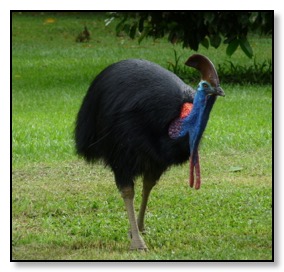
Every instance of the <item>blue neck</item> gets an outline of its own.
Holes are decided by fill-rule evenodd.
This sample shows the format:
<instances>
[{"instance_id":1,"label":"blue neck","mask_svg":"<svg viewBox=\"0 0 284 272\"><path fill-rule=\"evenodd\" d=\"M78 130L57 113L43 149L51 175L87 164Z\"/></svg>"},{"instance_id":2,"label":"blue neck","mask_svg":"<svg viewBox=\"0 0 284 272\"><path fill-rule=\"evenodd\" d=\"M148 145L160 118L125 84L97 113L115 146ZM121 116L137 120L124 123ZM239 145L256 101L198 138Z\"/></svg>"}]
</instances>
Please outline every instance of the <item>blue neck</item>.
<instances>
[{"instance_id":1,"label":"blue neck","mask_svg":"<svg viewBox=\"0 0 284 272\"><path fill-rule=\"evenodd\" d=\"M192 111L189 117L188 124L188 129L190 137L189 142L190 140L190 148L191 156L193 155L194 162L196 159L196 157L199 143L208 121L210 112L216 99L216 96L206 94L204 90L198 90L194 98Z\"/></svg>"}]
</instances>

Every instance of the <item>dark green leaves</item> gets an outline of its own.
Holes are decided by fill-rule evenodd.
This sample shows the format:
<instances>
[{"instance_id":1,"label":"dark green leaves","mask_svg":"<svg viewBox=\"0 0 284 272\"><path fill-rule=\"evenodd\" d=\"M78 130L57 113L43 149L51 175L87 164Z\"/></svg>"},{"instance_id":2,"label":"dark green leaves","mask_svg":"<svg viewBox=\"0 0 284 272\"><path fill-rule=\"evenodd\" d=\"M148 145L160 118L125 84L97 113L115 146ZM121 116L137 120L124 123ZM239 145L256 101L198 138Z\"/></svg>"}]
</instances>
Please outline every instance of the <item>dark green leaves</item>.
<instances>
[{"instance_id":1,"label":"dark green leaves","mask_svg":"<svg viewBox=\"0 0 284 272\"><path fill-rule=\"evenodd\" d=\"M253 54L253 51L247 39L246 38L242 38L240 39L233 39L228 45L226 50L226 54L230 56L236 51L239 45L244 53L250 58L252 58Z\"/></svg>"},{"instance_id":2,"label":"dark green leaves","mask_svg":"<svg viewBox=\"0 0 284 272\"><path fill-rule=\"evenodd\" d=\"M245 54L250 58L252 58L253 55L253 51L247 39L245 38L243 38L239 40L241 49L242 49Z\"/></svg>"},{"instance_id":3,"label":"dark green leaves","mask_svg":"<svg viewBox=\"0 0 284 272\"><path fill-rule=\"evenodd\" d=\"M214 11L211 12L195 11L152 12L117 12L110 15L122 18L116 28L117 34L124 32L132 39L139 37L138 40L139 43L146 37L150 36L156 39L166 36L171 43L182 43L183 47L187 47L197 51L201 43L207 49L211 46L217 49L222 43L227 44L226 53L230 56L234 54L239 47L251 59L253 55L253 50L247 38L249 32L258 33L271 33L273 22L273 11L261 12L254 12L244 11L232 12L224 11L220 12Z\"/></svg>"},{"instance_id":4,"label":"dark green leaves","mask_svg":"<svg viewBox=\"0 0 284 272\"><path fill-rule=\"evenodd\" d=\"M210 37L210 42L211 46L215 47L213 48L218 48L220 45L222 40L219 34L216 34Z\"/></svg>"},{"instance_id":5,"label":"dark green leaves","mask_svg":"<svg viewBox=\"0 0 284 272\"><path fill-rule=\"evenodd\" d=\"M235 39L229 43L226 50L226 54L230 56L235 52L239 45L239 40L237 39Z\"/></svg>"},{"instance_id":6,"label":"dark green leaves","mask_svg":"<svg viewBox=\"0 0 284 272\"><path fill-rule=\"evenodd\" d=\"M201 42L201 43L207 50L209 47L209 42L207 38L204 38Z\"/></svg>"}]
</instances>

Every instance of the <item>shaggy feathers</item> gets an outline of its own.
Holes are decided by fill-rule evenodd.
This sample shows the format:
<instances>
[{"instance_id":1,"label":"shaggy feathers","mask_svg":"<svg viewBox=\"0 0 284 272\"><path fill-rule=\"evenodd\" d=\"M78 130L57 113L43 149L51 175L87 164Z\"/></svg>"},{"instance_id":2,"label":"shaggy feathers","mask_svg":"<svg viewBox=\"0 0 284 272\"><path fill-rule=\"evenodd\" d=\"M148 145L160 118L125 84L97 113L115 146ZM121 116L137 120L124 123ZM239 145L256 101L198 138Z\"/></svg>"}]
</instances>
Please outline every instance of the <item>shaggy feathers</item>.
<instances>
[{"instance_id":1,"label":"shaggy feathers","mask_svg":"<svg viewBox=\"0 0 284 272\"><path fill-rule=\"evenodd\" d=\"M156 179L172 164L179 164L187 160L189 156L188 135L180 139L174 140L168 136L168 129L171 121L179 116L182 105L186 102L192 102L195 91L166 69L148 61L132 59L113 64L100 73L90 86L78 114L75 135L77 152L90 162L102 158L112 169L115 175L117 184L119 188L132 184L137 175L146 175Z\"/></svg>"}]
</instances>

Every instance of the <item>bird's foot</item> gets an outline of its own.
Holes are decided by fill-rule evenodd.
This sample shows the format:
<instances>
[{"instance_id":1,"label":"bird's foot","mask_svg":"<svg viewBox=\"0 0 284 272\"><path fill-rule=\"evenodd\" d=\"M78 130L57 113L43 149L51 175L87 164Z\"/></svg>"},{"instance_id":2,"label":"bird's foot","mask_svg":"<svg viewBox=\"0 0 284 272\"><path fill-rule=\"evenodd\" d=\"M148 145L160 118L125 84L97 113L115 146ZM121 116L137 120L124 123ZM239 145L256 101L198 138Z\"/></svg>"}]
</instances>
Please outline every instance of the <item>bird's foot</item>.
<instances>
[{"instance_id":1,"label":"bird's foot","mask_svg":"<svg viewBox=\"0 0 284 272\"><path fill-rule=\"evenodd\" d=\"M133 238L132 237L130 248L132 250L142 250L147 251L148 249L145 243L141 237L135 239Z\"/></svg>"},{"instance_id":2,"label":"bird's foot","mask_svg":"<svg viewBox=\"0 0 284 272\"><path fill-rule=\"evenodd\" d=\"M148 249L143 239L139 234L139 236L134 238L131 231L130 232L129 230L128 235L131 240L131 242L130 249L133 250L142 250L147 251Z\"/></svg>"}]
</instances>

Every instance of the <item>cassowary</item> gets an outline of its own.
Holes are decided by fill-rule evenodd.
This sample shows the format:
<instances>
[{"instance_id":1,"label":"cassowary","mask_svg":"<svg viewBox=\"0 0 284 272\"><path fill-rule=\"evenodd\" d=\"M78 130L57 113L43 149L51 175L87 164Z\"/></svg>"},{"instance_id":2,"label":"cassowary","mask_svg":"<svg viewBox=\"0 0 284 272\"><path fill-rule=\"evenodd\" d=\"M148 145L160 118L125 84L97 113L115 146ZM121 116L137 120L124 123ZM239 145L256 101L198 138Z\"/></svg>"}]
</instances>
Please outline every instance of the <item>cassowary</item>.
<instances>
[{"instance_id":1,"label":"cassowary","mask_svg":"<svg viewBox=\"0 0 284 272\"><path fill-rule=\"evenodd\" d=\"M217 73L211 61L207 57L194 53L185 64L200 71L201 75L201 80L196 90L190 87L174 74L156 64L145 60L133 59L124 60L109 66L98 75L90 86L78 113L75 131L76 152L89 162L93 162L98 159L102 159L113 171L116 184L123 198L131 227L131 249L148 249L139 233L144 231L144 217L150 192L164 171L172 165L181 164L190 158L190 187L194 186L194 171L196 178L195 188L199 189L201 183L198 150L198 146L209 117L210 112L217 96L225 96L220 86ZM134 209L134 180L139 176L143 176L143 184L142 201L137 220Z\"/></svg>"}]
</instances>

